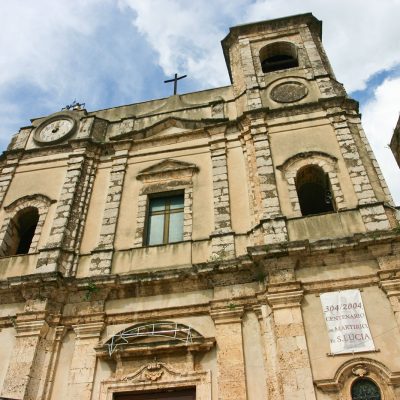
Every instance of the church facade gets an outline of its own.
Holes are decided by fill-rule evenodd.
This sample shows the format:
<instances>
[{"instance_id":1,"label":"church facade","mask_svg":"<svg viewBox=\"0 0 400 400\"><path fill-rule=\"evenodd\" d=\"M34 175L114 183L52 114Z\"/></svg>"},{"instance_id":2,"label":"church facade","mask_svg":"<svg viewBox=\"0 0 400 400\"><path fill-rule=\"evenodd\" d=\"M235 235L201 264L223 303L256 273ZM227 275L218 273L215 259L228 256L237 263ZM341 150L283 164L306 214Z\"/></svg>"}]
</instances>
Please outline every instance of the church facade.
<instances>
[{"instance_id":1,"label":"church facade","mask_svg":"<svg viewBox=\"0 0 400 400\"><path fill-rule=\"evenodd\" d=\"M233 27L221 43L232 84L224 87L91 112L78 105L35 120L13 137L1 159L0 192L0 398L22 400L131 400L135 399L216 400L347 400L400 398L400 231L393 201L362 128L358 107L335 77L321 43L322 25L311 13Z\"/></svg>"}]
</instances>

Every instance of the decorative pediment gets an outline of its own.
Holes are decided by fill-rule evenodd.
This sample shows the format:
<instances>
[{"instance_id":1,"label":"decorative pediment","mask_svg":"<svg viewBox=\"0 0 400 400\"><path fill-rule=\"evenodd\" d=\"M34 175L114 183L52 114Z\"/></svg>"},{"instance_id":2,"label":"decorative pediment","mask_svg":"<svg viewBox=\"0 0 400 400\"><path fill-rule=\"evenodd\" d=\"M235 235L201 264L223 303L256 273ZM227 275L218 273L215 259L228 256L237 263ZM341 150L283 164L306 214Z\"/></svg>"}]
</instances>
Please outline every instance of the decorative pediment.
<instances>
[{"instance_id":1,"label":"decorative pediment","mask_svg":"<svg viewBox=\"0 0 400 400\"><path fill-rule=\"evenodd\" d=\"M184 175L192 175L193 173L198 171L198 167L194 164L189 163L181 161L170 159L166 159L154 165L144 169L137 174L137 179L142 180L153 180L169 178L169 179L180 178Z\"/></svg>"},{"instance_id":2,"label":"decorative pediment","mask_svg":"<svg viewBox=\"0 0 400 400\"><path fill-rule=\"evenodd\" d=\"M217 123L226 122L227 118L220 118L220 114L215 114L218 118L199 118L187 119L172 115L167 116L163 115L152 116L145 118L132 119L122 122L119 131L112 135L111 139L116 140L126 138L132 138L136 140L141 139L145 139L153 137L160 137L176 135L201 129Z\"/></svg>"}]
</instances>

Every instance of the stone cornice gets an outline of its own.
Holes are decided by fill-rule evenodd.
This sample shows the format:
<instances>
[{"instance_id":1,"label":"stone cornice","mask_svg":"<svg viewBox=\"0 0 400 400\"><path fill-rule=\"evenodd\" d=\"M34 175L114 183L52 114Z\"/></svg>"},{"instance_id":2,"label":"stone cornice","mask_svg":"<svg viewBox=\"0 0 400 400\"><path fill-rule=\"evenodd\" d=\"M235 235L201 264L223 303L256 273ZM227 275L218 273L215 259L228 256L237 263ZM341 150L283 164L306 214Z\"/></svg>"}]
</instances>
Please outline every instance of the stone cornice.
<instances>
[{"instance_id":1,"label":"stone cornice","mask_svg":"<svg viewBox=\"0 0 400 400\"><path fill-rule=\"evenodd\" d=\"M365 233L357 233L350 237L330 239L325 239L311 242L307 240L286 242L274 244L256 246L248 247L248 252L252 260L257 261L290 255L295 256L297 255L302 257L310 255L315 255L328 253L337 250L345 251L346 250L353 250L356 248L365 249L372 245L385 244L400 241L400 234L395 230L384 230Z\"/></svg>"}]
</instances>

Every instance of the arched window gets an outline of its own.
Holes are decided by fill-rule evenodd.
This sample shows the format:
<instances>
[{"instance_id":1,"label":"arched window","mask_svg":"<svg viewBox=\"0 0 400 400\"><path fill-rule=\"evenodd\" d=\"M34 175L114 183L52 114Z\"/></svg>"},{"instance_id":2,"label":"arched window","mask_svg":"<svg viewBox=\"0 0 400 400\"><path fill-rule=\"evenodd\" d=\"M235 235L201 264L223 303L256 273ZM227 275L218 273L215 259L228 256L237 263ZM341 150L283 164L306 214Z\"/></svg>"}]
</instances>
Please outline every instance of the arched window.
<instances>
[{"instance_id":1,"label":"arched window","mask_svg":"<svg viewBox=\"0 0 400 400\"><path fill-rule=\"evenodd\" d=\"M298 66L297 47L291 43L287 42L276 42L271 44L270 44L261 49L260 54L260 59L263 73L265 73L296 67Z\"/></svg>"},{"instance_id":2,"label":"arched window","mask_svg":"<svg viewBox=\"0 0 400 400\"><path fill-rule=\"evenodd\" d=\"M21 210L10 220L5 237L5 248L4 255L9 256L20 254L27 254L29 251L39 219L39 213L37 208L33 207L28 207Z\"/></svg>"},{"instance_id":3,"label":"arched window","mask_svg":"<svg viewBox=\"0 0 400 400\"><path fill-rule=\"evenodd\" d=\"M362 378L356 380L353 384L351 388L351 396L352 400L381 400L381 394L379 389L377 385L373 381L369 379Z\"/></svg>"},{"instance_id":4,"label":"arched window","mask_svg":"<svg viewBox=\"0 0 400 400\"><path fill-rule=\"evenodd\" d=\"M321 167L314 165L309 165L302 168L297 172L296 181L296 188L299 200L301 212L303 216L330 212L334 211L328 175L323 171Z\"/></svg>"}]
</instances>

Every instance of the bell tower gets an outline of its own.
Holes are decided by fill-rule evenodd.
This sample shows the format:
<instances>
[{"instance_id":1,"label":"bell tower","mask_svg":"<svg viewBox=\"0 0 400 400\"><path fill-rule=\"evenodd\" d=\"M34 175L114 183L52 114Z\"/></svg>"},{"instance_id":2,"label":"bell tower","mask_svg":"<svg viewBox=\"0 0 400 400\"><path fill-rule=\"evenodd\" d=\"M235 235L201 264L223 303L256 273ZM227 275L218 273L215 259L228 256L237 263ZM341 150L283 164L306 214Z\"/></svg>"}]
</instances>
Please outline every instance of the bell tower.
<instances>
[{"instance_id":1,"label":"bell tower","mask_svg":"<svg viewBox=\"0 0 400 400\"><path fill-rule=\"evenodd\" d=\"M222 42L224 53L231 81L237 95L247 93L247 109L253 109L261 106L275 108L278 103L290 103L293 99L300 101L308 95L307 101L314 99L346 95L342 85L337 82L321 42L322 30L322 22L315 18L311 13L233 27L228 35ZM298 81L299 85L294 84L273 91L272 97L268 98L269 91L265 92L274 83L287 80L289 77L293 83ZM307 83L306 88L301 87L300 83Z\"/></svg>"},{"instance_id":2,"label":"bell tower","mask_svg":"<svg viewBox=\"0 0 400 400\"><path fill-rule=\"evenodd\" d=\"M342 84L337 81L322 45L322 22L308 13L233 27L222 43L225 57L234 92L238 117L243 120L242 141L247 157L249 180L254 182L250 195L252 205L254 226L262 226L259 242L275 242L304 238L339 237L360 232L389 229L396 223L392 200L381 172L362 128L357 102L349 98Z\"/></svg>"}]
</instances>

